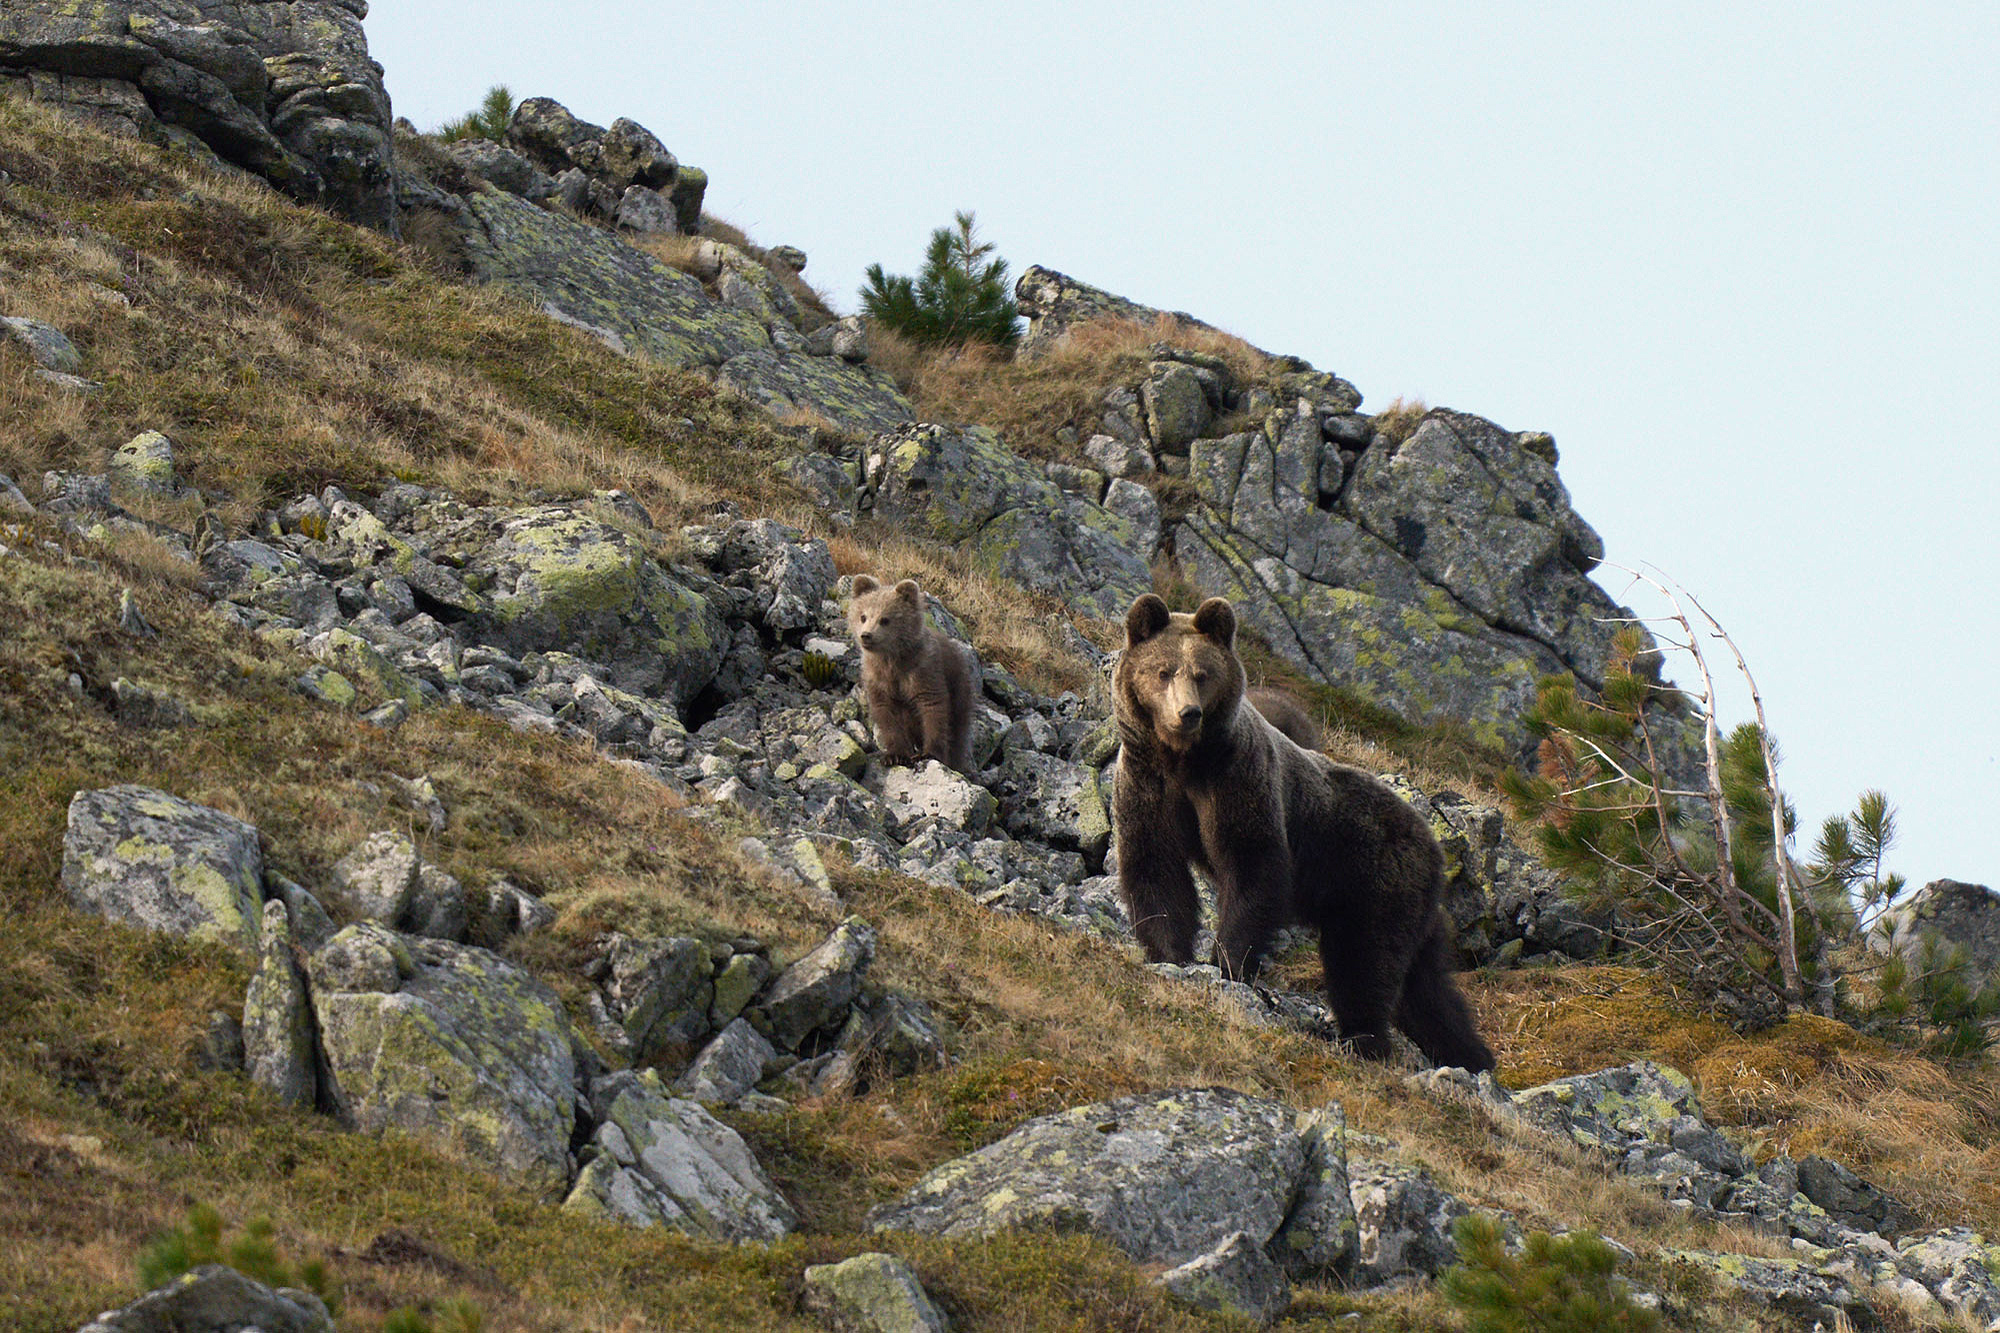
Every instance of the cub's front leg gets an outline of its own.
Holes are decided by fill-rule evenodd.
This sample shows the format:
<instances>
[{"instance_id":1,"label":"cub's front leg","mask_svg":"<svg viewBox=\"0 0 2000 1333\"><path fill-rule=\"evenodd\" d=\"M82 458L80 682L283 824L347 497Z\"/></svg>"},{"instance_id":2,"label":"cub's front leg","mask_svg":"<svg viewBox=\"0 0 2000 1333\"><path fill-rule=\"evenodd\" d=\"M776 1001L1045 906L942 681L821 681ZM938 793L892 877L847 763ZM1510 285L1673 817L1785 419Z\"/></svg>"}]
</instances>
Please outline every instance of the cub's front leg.
<instances>
[{"instance_id":1,"label":"cub's front leg","mask_svg":"<svg viewBox=\"0 0 2000 1333\"><path fill-rule=\"evenodd\" d=\"M878 681L868 683L865 693L878 748L887 763L908 764L916 760L921 748L920 720L914 709L900 699L887 683Z\"/></svg>"}]
</instances>

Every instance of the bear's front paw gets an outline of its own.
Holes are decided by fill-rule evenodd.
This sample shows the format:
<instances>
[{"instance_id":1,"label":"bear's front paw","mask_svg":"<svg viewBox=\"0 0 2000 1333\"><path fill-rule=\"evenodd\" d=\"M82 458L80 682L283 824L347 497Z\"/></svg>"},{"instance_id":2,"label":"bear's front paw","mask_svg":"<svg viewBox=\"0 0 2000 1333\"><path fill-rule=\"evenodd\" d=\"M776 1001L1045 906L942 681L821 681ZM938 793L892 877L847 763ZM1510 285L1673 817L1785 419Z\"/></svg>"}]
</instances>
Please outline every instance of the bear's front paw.
<instances>
[{"instance_id":1,"label":"bear's front paw","mask_svg":"<svg viewBox=\"0 0 2000 1333\"><path fill-rule=\"evenodd\" d=\"M1374 1061L1387 1061L1393 1052L1392 1042L1386 1035L1374 1033L1359 1033L1344 1037L1358 1057Z\"/></svg>"},{"instance_id":2,"label":"bear's front paw","mask_svg":"<svg viewBox=\"0 0 2000 1333\"><path fill-rule=\"evenodd\" d=\"M882 752L882 759L887 764L903 766L914 766L920 761L921 757L915 750L891 750Z\"/></svg>"}]
</instances>

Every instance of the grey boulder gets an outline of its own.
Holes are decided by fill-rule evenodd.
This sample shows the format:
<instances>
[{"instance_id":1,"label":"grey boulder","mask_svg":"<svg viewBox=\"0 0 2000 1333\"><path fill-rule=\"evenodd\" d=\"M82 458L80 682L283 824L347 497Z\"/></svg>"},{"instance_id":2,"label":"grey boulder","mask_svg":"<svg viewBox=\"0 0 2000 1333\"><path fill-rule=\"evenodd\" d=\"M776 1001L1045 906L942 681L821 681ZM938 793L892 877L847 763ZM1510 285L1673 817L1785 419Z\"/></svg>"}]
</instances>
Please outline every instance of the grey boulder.
<instances>
[{"instance_id":1,"label":"grey boulder","mask_svg":"<svg viewBox=\"0 0 2000 1333\"><path fill-rule=\"evenodd\" d=\"M994 1144L935 1168L901 1199L873 1210L869 1218L876 1231L905 1230L948 1237L985 1235L1004 1228L1046 1226L1086 1232L1111 1243L1138 1262L1180 1265L1205 1255L1239 1231L1261 1246L1277 1233L1288 1211L1306 1154L1288 1107L1221 1088L1146 1093L1084 1106L1034 1119Z\"/></svg>"},{"instance_id":2,"label":"grey boulder","mask_svg":"<svg viewBox=\"0 0 2000 1333\"><path fill-rule=\"evenodd\" d=\"M272 1289L224 1265L205 1265L188 1272L121 1309L101 1314L77 1333L252 1333L335 1333L335 1323L317 1295L291 1288Z\"/></svg>"},{"instance_id":3,"label":"grey boulder","mask_svg":"<svg viewBox=\"0 0 2000 1333\"><path fill-rule=\"evenodd\" d=\"M324 1095L344 1122L365 1132L401 1131L519 1176L532 1185L553 1192L569 1183L569 1137L576 1113L569 1025L560 1001L547 986L513 964L484 950L440 941L405 937L370 922L341 930L308 960L313 1004L324 1062Z\"/></svg>"},{"instance_id":4,"label":"grey boulder","mask_svg":"<svg viewBox=\"0 0 2000 1333\"><path fill-rule=\"evenodd\" d=\"M222 942L252 950L257 944L262 897L263 864L256 829L234 817L150 788L128 785L77 793L70 802L61 879L72 906L144 928Z\"/></svg>"},{"instance_id":5,"label":"grey boulder","mask_svg":"<svg viewBox=\"0 0 2000 1333\"><path fill-rule=\"evenodd\" d=\"M669 1097L654 1071L622 1071L595 1080L591 1086L591 1111L597 1126L593 1139L594 1156L585 1166L563 1205L565 1211L643 1226L669 1226L708 1239L731 1241L775 1241L797 1227L797 1213L764 1173L742 1138L694 1102Z\"/></svg>"}]
</instances>

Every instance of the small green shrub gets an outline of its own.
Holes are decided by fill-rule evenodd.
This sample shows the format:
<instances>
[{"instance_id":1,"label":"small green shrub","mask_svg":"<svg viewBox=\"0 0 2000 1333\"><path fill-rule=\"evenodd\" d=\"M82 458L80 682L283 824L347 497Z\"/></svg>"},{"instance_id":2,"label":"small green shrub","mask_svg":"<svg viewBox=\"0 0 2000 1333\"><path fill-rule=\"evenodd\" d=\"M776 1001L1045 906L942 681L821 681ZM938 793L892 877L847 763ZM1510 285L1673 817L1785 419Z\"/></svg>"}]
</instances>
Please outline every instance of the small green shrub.
<instances>
[{"instance_id":1,"label":"small green shrub","mask_svg":"<svg viewBox=\"0 0 2000 1333\"><path fill-rule=\"evenodd\" d=\"M1507 1254L1500 1224L1492 1216L1475 1214L1460 1219L1452 1229L1463 1260L1440 1277L1438 1286L1445 1299L1465 1316L1469 1333L1603 1333L1620 1330L1642 1333L1665 1328L1660 1315L1635 1303L1629 1291L1614 1280L1618 1254L1599 1236L1577 1233L1558 1238L1539 1230L1528 1235L1521 1256Z\"/></svg>"},{"instance_id":2,"label":"small green shrub","mask_svg":"<svg viewBox=\"0 0 2000 1333\"><path fill-rule=\"evenodd\" d=\"M195 1268L220 1263L270 1287L291 1286L311 1291L325 1302L331 1312L339 1309L339 1296L336 1284L320 1260L307 1260L296 1271L281 1258L276 1245L275 1228L269 1217L258 1217L245 1224L240 1234L225 1243L223 1217L212 1205L200 1204L190 1210L186 1223L160 1236L138 1256L137 1267L142 1289L152 1290Z\"/></svg>"},{"instance_id":3,"label":"small green shrub","mask_svg":"<svg viewBox=\"0 0 2000 1333\"><path fill-rule=\"evenodd\" d=\"M1006 260L992 257L994 246L976 239L974 215L968 211L955 214L955 226L934 230L927 250L924 268L919 276L886 275L879 263L866 269L868 281L860 293L864 313L885 327L921 345L963 345L974 341L1009 348L1019 339L1018 309L1009 292Z\"/></svg>"},{"instance_id":4,"label":"small green shrub","mask_svg":"<svg viewBox=\"0 0 2000 1333\"><path fill-rule=\"evenodd\" d=\"M449 142L478 137L504 143L515 107L511 92L504 84L490 87L477 108L442 125L436 133L439 138Z\"/></svg>"}]
</instances>

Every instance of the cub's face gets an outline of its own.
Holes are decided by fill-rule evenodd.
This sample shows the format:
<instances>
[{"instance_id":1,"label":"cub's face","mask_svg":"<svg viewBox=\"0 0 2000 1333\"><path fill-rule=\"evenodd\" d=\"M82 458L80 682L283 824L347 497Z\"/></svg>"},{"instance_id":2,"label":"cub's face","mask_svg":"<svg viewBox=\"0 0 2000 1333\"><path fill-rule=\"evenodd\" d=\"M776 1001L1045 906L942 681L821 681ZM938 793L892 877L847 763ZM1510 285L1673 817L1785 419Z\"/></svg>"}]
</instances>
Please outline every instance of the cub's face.
<instances>
[{"instance_id":1,"label":"cub's face","mask_svg":"<svg viewBox=\"0 0 2000 1333\"><path fill-rule=\"evenodd\" d=\"M1229 726L1243 694L1244 673L1233 649L1234 612L1224 599L1211 599L1192 615L1170 613L1160 599L1149 594L1136 600L1127 617L1127 645L1115 675L1115 705L1122 723L1149 730L1162 747L1180 752L1191 748L1205 735Z\"/></svg>"},{"instance_id":2,"label":"cub's face","mask_svg":"<svg viewBox=\"0 0 2000 1333\"><path fill-rule=\"evenodd\" d=\"M856 575L848 611L850 633L863 650L896 657L912 651L920 644L924 626L922 593L916 581L906 579L886 589L872 575Z\"/></svg>"}]
</instances>

